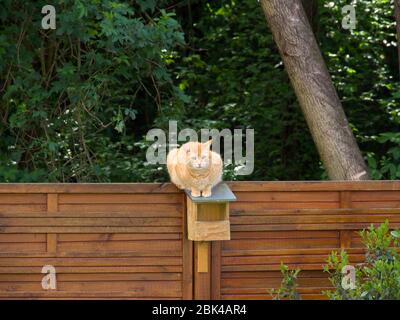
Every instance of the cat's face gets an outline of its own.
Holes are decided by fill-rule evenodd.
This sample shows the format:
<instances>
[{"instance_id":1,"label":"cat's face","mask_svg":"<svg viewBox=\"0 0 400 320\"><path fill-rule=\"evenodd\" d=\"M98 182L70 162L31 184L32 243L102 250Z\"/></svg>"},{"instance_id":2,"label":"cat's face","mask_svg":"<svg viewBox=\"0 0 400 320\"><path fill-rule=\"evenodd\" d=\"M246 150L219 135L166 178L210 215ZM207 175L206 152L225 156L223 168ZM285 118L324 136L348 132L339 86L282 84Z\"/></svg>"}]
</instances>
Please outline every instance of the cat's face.
<instances>
[{"instance_id":1,"label":"cat's face","mask_svg":"<svg viewBox=\"0 0 400 320\"><path fill-rule=\"evenodd\" d=\"M188 144L185 149L186 153L186 163L192 172L203 172L209 170L211 160L210 155L211 157L210 151L211 141L207 141L209 142L203 143L194 142Z\"/></svg>"}]
</instances>

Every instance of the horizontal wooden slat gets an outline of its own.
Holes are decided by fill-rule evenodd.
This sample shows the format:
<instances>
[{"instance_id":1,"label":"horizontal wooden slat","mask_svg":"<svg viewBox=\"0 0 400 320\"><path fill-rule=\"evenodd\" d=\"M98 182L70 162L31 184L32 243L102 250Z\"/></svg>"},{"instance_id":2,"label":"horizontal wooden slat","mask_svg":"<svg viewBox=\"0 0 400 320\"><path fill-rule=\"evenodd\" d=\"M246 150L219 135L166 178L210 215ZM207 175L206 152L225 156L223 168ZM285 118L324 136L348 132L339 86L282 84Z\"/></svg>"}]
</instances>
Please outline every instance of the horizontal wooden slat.
<instances>
[{"instance_id":1,"label":"horizontal wooden slat","mask_svg":"<svg viewBox=\"0 0 400 320\"><path fill-rule=\"evenodd\" d=\"M400 214L396 214L390 215L386 214L382 215L372 215L374 214L366 215L321 215L297 216L293 215L289 216L276 216L272 215L258 216L231 216L231 225L237 225L241 224L245 225L254 224L259 225L266 224L264 225L277 224L281 225L284 224L311 224L324 223L328 224L333 223L355 223L360 222L367 223L371 223L379 221L383 221L387 219L393 223L400 222Z\"/></svg>"},{"instance_id":2,"label":"horizontal wooden slat","mask_svg":"<svg viewBox=\"0 0 400 320\"><path fill-rule=\"evenodd\" d=\"M4 204L0 203L0 214L9 214L12 212L30 212L34 213L39 212L46 212L47 208L46 204Z\"/></svg>"},{"instance_id":3,"label":"horizontal wooden slat","mask_svg":"<svg viewBox=\"0 0 400 320\"><path fill-rule=\"evenodd\" d=\"M269 181L233 182L228 183L233 192L246 191L280 191L284 192L291 191L338 191L373 190L400 190L400 181L340 181Z\"/></svg>"},{"instance_id":4,"label":"horizontal wooden slat","mask_svg":"<svg viewBox=\"0 0 400 320\"><path fill-rule=\"evenodd\" d=\"M270 287L243 287L241 288L231 288L223 289L222 293L241 294L270 294L270 289L273 289ZM331 285L330 285L325 282L324 281L324 286L299 286L298 289L299 293L308 294L321 294L321 290L323 290L328 289L326 290L332 289ZM277 279L280 280L282 279Z\"/></svg>"},{"instance_id":5,"label":"horizontal wooden slat","mask_svg":"<svg viewBox=\"0 0 400 320\"><path fill-rule=\"evenodd\" d=\"M120 241L143 240L178 240L182 238L182 235L177 233L155 234L146 233L140 234L141 233L127 234L121 234L105 233L100 234L58 234L58 242L69 241L73 242L92 241ZM0 239L1 242L1 236Z\"/></svg>"},{"instance_id":6,"label":"horizontal wooden slat","mask_svg":"<svg viewBox=\"0 0 400 320\"><path fill-rule=\"evenodd\" d=\"M339 238L339 231L300 231L280 232L274 231L248 232L242 231L244 232L231 232L231 240L246 239L265 239L266 242L269 239L299 239L306 238L304 239L315 238Z\"/></svg>"},{"instance_id":7,"label":"horizontal wooden slat","mask_svg":"<svg viewBox=\"0 0 400 320\"><path fill-rule=\"evenodd\" d=\"M181 218L166 218L162 217L154 218L138 218L134 217L124 218L110 218L112 217L104 218L95 217L93 218L68 218L64 217L50 218L8 218L0 218L0 227L36 226L61 227L68 227L72 226L87 227L91 226L95 227L102 226L116 227L121 226L128 227L141 226L145 227L152 226L156 227L159 226L181 226Z\"/></svg>"},{"instance_id":8,"label":"horizontal wooden slat","mask_svg":"<svg viewBox=\"0 0 400 320\"><path fill-rule=\"evenodd\" d=\"M320 239L298 239L294 240L290 239L271 239L267 241L260 241L256 239L252 240L235 240L227 241L223 243L223 250L255 250L270 249L274 248L278 249L297 248L321 248L325 247L328 248L332 248L339 247L339 239L329 238L322 238Z\"/></svg>"},{"instance_id":9,"label":"horizontal wooden slat","mask_svg":"<svg viewBox=\"0 0 400 320\"><path fill-rule=\"evenodd\" d=\"M140 193L176 193L180 191L171 183L95 183L78 183L80 184L72 183L26 183L20 184L0 183L0 193L115 193L123 194Z\"/></svg>"},{"instance_id":10,"label":"horizontal wooden slat","mask_svg":"<svg viewBox=\"0 0 400 320\"><path fill-rule=\"evenodd\" d=\"M272 296L269 294L257 294L259 295L253 294L238 294L236 295L222 294L221 297L222 300L271 300ZM325 300L328 298L322 294L306 294L302 293L301 296L303 300Z\"/></svg>"},{"instance_id":11,"label":"horizontal wooden slat","mask_svg":"<svg viewBox=\"0 0 400 320\"><path fill-rule=\"evenodd\" d=\"M351 204L353 208L399 208L400 210L400 199L396 201L372 201L368 202L364 201L353 201Z\"/></svg>"},{"instance_id":12,"label":"horizontal wooden slat","mask_svg":"<svg viewBox=\"0 0 400 320\"><path fill-rule=\"evenodd\" d=\"M9 243L0 242L0 252L4 253L7 252L39 252L44 253L46 250L46 243L44 242L31 242L25 243L21 242Z\"/></svg>"},{"instance_id":13,"label":"horizontal wooden slat","mask_svg":"<svg viewBox=\"0 0 400 320\"><path fill-rule=\"evenodd\" d=\"M334 247L330 248L318 248L312 247L314 248L280 248L260 250L222 250L222 256L230 256L263 255L279 256L300 254L305 255L316 255L321 254L328 255L332 251L337 251L337 248ZM347 251L352 254L357 254L364 253L364 250L348 248Z\"/></svg>"},{"instance_id":14,"label":"horizontal wooden slat","mask_svg":"<svg viewBox=\"0 0 400 320\"><path fill-rule=\"evenodd\" d=\"M282 263L286 264L299 263L309 263L313 264L318 263L325 264L327 259L327 255L292 255L290 256L252 256L230 257L225 257L221 260L223 265L241 265L248 264L246 265L254 264L252 265L263 264L276 264L280 265ZM362 262L365 257L364 255L358 255L356 256L352 255L352 261Z\"/></svg>"},{"instance_id":15,"label":"horizontal wooden slat","mask_svg":"<svg viewBox=\"0 0 400 320\"><path fill-rule=\"evenodd\" d=\"M236 192L235 194L238 202L339 202L339 192L333 192L325 191L319 192L315 191L293 192L294 191L282 192L278 192L269 191L265 192Z\"/></svg>"},{"instance_id":16,"label":"horizontal wooden slat","mask_svg":"<svg viewBox=\"0 0 400 320\"><path fill-rule=\"evenodd\" d=\"M165 240L161 241L155 240L150 241L110 241L88 242L60 242L58 245L58 249L61 254L71 252L79 252L79 253L101 251L104 253L109 251L111 252L115 251L126 252L139 251L147 254L152 253L159 256L168 254L173 256L177 256L181 255L181 241L176 240Z\"/></svg>"},{"instance_id":17,"label":"horizontal wooden slat","mask_svg":"<svg viewBox=\"0 0 400 320\"><path fill-rule=\"evenodd\" d=\"M56 276L58 282L65 282L88 281L96 282L107 281L180 281L182 277L181 273L139 273L117 272L99 273L95 273L92 271L89 273L68 273L57 271ZM29 273L5 273L0 271L0 282L41 282L44 276L39 270Z\"/></svg>"},{"instance_id":18,"label":"horizontal wooden slat","mask_svg":"<svg viewBox=\"0 0 400 320\"><path fill-rule=\"evenodd\" d=\"M93 291L91 292L106 291L110 292L117 291L123 291L134 293L138 296L167 296L174 297L181 296L182 293L180 281L115 281L93 282L89 281L69 282L63 282L57 281L57 291ZM40 282L11 283L4 282L0 282L0 292L9 291L35 291L42 292L43 290Z\"/></svg>"},{"instance_id":19,"label":"horizontal wooden slat","mask_svg":"<svg viewBox=\"0 0 400 320\"><path fill-rule=\"evenodd\" d=\"M131 251L127 251L111 250L113 251L99 252L80 252L76 251L70 252L57 252L57 257L74 258L86 258L95 257L108 258L131 257L163 257L167 255L171 257L180 256L182 255L180 253L178 256L176 251L165 251L161 254L157 252L151 251L137 251L133 252ZM0 258L16 257L25 258L34 258L38 257L49 258L54 257L54 253L42 252L36 252L0 252Z\"/></svg>"},{"instance_id":20,"label":"horizontal wooden slat","mask_svg":"<svg viewBox=\"0 0 400 320\"><path fill-rule=\"evenodd\" d=\"M364 201L368 202L375 201L390 201L392 200L397 201L395 200L400 201L400 191L382 191L377 190L373 191L355 191L351 193L351 197L352 201Z\"/></svg>"},{"instance_id":21,"label":"horizontal wooden slat","mask_svg":"<svg viewBox=\"0 0 400 320\"><path fill-rule=\"evenodd\" d=\"M181 274L182 270L181 266L135 266L122 266L92 267L83 267L79 266L67 267L59 266L55 266L57 274L98 274L96 273L107 274L109 273L114 274L121 273L125 274L129 274L132 276L132 280L136 280L136 274L143 275L148 275L150 278L152 274L157 273L165 275L172 274ZM39 266L33 267L26 266L24 267L0 267L0 274L34 274L41 273L42 267L43 266ZM41 274L42 278L45 274Z\"/></svg>"},{"instance_id":22,"label":"horizontal wooden slat","mask_svg":"<svg viewBox=\"0 0 400 320\"><path fill-rule=\"evenodd\" d=\"M222 272L227 272L225 271L232 272L239 272L246 271L244 272L255 271L275 271L280 270L280 265L276 264L266 265L261 264L257 265L225 265L221 267ZM317 263L312 264L310 263L298 263L294 264L290 264L289 267L292 268L298 268L302 270L321 270L323 266L323 264Z\"/></svg>"},{"instance_id":23,"label":"horizontal wooden slat","mask_svg":"<svg viewBox=\"0 0 400 320\"><path fill-rule=\"evenodd\" d=\"M140 194L117 194L59 194L59 204L92 204L94 203L101 204L166 204L181 203L183 200L183 194L176 193L168 194L148 194L144 193Z\"/></svg>"},{"instance_id":24,"label":"horizontal wooden slat","mask_svg":"<svg viewBox=\"0 0 400 320\"><path fill-rule=\"evenodd\" d=\"M69 299L76 300L85 299L83 300L92 299L96 300L101 299L111 300L109 299L127 299L150 300L171 300L182 299L181 292L178 296L168 295L169 296L161 295L156 295L153 293L139 293L135 291L120 291L116 290L112 291L104 290L88 291L80 290L76 291L68 290L70 291L50 290L44 290L40 291L10 291L4 292L0 291L0 299L47 299L45 300Z\"/></svg>"},{"instance_id":25,"label":"horizontal wooden slat","mask_svg":"<svg viewBox=\"0 0 400 320\"><path fill-rule=\"evenodd\" d=\"M168 266L182 266L182 258L165 256L161 257L134 257L130 256L125 258L112 256L103 258L86 256L82 257L66 257L48 258L30 257L29 259L17 257L4 257L0 258L0 267L22 267L29 266L42 267L45 265L52 265L58 267L71 267L71 270L76 267L107 267L130 266L159 266L163 267Z\"/></svg>"},{"instance_id":26,"label":"horizontal wooden slat","mask_svg":"<svg viewBox=\"0 0 400 320\"><path fill-rule=\"evenodd\" d=\"M266 207L259 210L255 210L249 206L248 208L240 209L231 208L230 215L233 216L250 216L257 215L255 216L270 215L278 216L293 215L299 216L320 215L338 215L342 214L351 215L361 215L380 214L384 215L385 214L400 214L400 208L347 208L325 209L305 208L307 209L275 209Z\"/></svg>"},{"instance_id":27,"label":"horizontal wooden slat","mask_svg":"<svg viewBox=\"0 0 400 320\"><path fill-rule=\"evenodd\" d=\"M0 232L0 243L4 242L5 243L11 242L14 243L19 243L17 242L26 243L46 242L46 234L1 234Z\"/></svg>"},{"instance_id":28,"label":"horizontal wooden slat","mask_svg":"<svg viewBox=\"0 0 400 320\"><path fill-rule=\"evenodd\" d=\"M47 198L46 194L12 194L0 193L0 203L1 205L10 204L16 205L17 204L46 204Z\"/></svg>"},{"instance_id":29,"label":"horizontal wooden slat","mask_svg":"<svg viewBox=\"0 0 400 320\"><path fill-rule=\"evenodd\" d=\"M231 231L279 231L302 230L360 230L368 228L373 222L376 225L384 222L387 218L383 217L370 222L350 223L325 223L315 224L311 223L305 224L290 224L252 225L231 225ZM400 222L395 223L390 223L393 228L400 228Z\"/></svg>"},{"instance_id":30,"label":"horizontal wooden slat","mask_svg":"<svg viewBox=\"0 0 400 320\"><path fill-rule=\"evenodd\" d=\"M225 272L220 276L223 278L244 278L242 279L249 278L282 278L282 275L280 271L260 271L256 272ZM314 271L304 270L298 275L305 278L316 277L318 278L326 276L326 273L321 270L317 271Z\"/></svg>"},{"instance_id":31,"label":"horizontal wooden slat","mask_svg":"<svg viewBox=\"0 0 400 320\"><path fill-rule=\"evenodd\" d=\"M163 208L163 210L157 211L157 208L150 210L141 210L134 207L123 209L125 210L117 211L115 207L108 211L105 209L101 212L94 210L83 211L79 211L77 206L77 210L65 211L50 212L42 211L43 212L16 211L0 212L0 217L9 217L32 218L45 217L49 218L53 217L58 218L64 217L75 218L143 218L157 218L182 217L182 212L175 209L171 210L169 208Z\"/></svg>"},{"instance_id":32,"label":"horizontal wooden slat","mask_svg":"<svg viewBox=\"0 0 400 320\"><path fill-rule=\"evenodd\" d=\"M172 212L179 215L182 211L182 204L156 204L152 203L142 204L100 204L94 203L92 204L59 204L59 212L74 212L78 213L85 212L105 212L109 213L113 212L118 213L126 212L149 213L157 213L159 217L164 215L162 214L165 213Z\"/></svg>"},{"instance_id":33,"label":"horizontal wooden slat","mask_svg":"<svg viewBox=\"0 0 400 320\"><path fill-rule=\"evenodd\" d=\"M138 227L121 227L99 226L95 227L89 226L85 227L77 226L66 227L62 226L59 227L55 226L36 226L14 227L0 226L0 232L5 233L181 233L181 226L160 227L156 226Z\"/></svg>"},{"instance_id":34,"label":"horizontal wooden slat","mask_svg":"<svg viewBox=\"0 0 400 320\"><path fill-rule=\"evenodd\" d=\"M245 288L276 288L280 286L282 279L278 278L266 278L261 281L260 279L246 279L246 281L242 281L241 279L222 279L221 282L222 290L226 292L229 288L233 288L229 290L231 293L235 287L237 292L243 292L242 290ZM297 282L298 282L299 287L329 287L330 283L326 277L316 278L305 278L299 277Z\"/></svg>"},{"instance_id":35,"label":"horizontal wooden slat","mask_svg":"<svg viewBox=\"0 0 400 320\"><path fill-rule=\"evenodd\" d=\"M256 211L278 209L318 209L316 208L323 209L328 209L339 208L339 202L311 202L313 201L305 202L281 202L275 201L277 202L254 202L250 203L246 202L234 202L230 205L233 211Z\"/></svg>"}]
</instances>

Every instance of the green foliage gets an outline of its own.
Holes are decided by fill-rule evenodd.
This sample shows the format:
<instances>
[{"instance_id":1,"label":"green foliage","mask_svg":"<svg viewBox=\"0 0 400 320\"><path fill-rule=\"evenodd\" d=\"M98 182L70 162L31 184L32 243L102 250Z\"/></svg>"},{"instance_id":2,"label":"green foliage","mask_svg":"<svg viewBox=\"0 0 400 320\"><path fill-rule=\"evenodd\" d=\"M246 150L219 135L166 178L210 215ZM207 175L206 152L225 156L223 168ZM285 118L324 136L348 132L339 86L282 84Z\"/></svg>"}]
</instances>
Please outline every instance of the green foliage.
<instances>
[{"instance_id":1,"label":"green foliage","mask_svg":"<svg viewBox=\"0 0 400 320\"><path fill-rule=\"evenodd\" d=\"M173 13L155 9L155 1L139 1L137 5L122 1L100 0L83 1L75 0L53 2L57 11L57 30L41 30L41 11L44 1L2 1L0 5L1 18L0 57L0 70L4 91L1 98L0 117L1 121L0 134L0 181L111 181L158 180L161 175L158 168L144 167L145 157L141 145L137 145L150 126L155 115L164 107L179 108L184 103L177 87L173 84L171 73L167 68L166 56L173 57L175 48L184 43L183 33Z\"/></svg>"},{"instance_id":2,"label":"green foliage","mask_svg":"<svg viewBox=\"0 0 400 320\"><path fill-rule=\"evenodd\" d=\"M400 230L390 231L388 220L376 228L372 225L366 230L360 232L361 239L366 248L365 261L366 262L354 265L355 279L355 288L344 288L342 282L344 275L342 272L344 267L352 265L347 252L343 250L339 253L335 250L328 256L327 263L324 267L324 271L328 273L333 289L322 292L331 300L400 300L400 257L398 251L400 234ZM301 297L297 290L297 276L300 270L290 270L287 266L281 265L281 272L283 276L283 280L280 288L272 290L276 299L286 298L293 299L300 299Z\"/></svg>"},{"instance_id":3,"label":"green foliage","mask_svg":"<svg viewBox=\"0 0 400 320\"><path fill-rule=\"evenodd\" d=\"M346 0L320 1L318 38L330 72L357 140L366 157L374 179L398 179L400 175L399 160L399 142L395 137L400 130L400 87L396 47L397 47L393 2L389 0L360 0L355 3L357 23L355 30L351 32L343 30L340 26L342 19L341 8L350 2Z\"/></svg>"},{"instance_id":4,"label":"green foliage","mask_svg":"<svg viewBox=\"0 0 400 320\"><path fill-rule=\"evenodd\" d=\"M297 280L300 269L290 270L288 266L281 264L280 270L283 278L281 283L281 287L279 289L275 289L271 290L271 294L273 295L273 299L276 300L288 299L291 300L300 300L300 296L297 290Z\"/></svg>"},{"instance_id":5,"label":"green foliage","mask_svg":"<svg viewBox=\"0 0 400 320\"><path fill-rule=\"evenodd\" d=\"M57 9L57 30L41 30L41 8L47 2L3 0L0 4L0 182L49 181L79 182L92 181L164 181L168 179L164 166L145 165L145 152L150 143L144 140L145 132L154 127L168 129L168 119L179 120L178 128L255 129L255 172L250 176L237 176L234 165L226 167L225 178L231 180L311 180L327 178L279 55L258 2L251 0L236 1L232 0L207 1L189 0L173 3L169 1L75 0L59 0L52 3ZM400 89L392 2L388 0L359 0L356 4L358 24L352 33L341 27L341 9L347 0L328 1L316 0L319 8L312 17L316 36L356 138L368 162L374 179L398 179L400 175L399 151Z\"/></svg>"},{"instance_id":6,"label":"green foliage","mask_svg":"<svg viewBox=\"0 0 400 320\"><path fill-rule=\"evenodd\" d=\"M324 267L325 272L329 273L329 279L331 283L335 289L331 290L324 291L324 293L329 299L334 300L354 300L356 296L360 296L360 287L356 286L356 288L352 289L347 289L343 288L342 283L343 278L344 274L342 272L343 268L349 264L349 258L347 252L341 251L339 255L335 250L328 256L327 263ZM356 284L360 283L360 273L357 269L355 275Z\"/></svg>"},{"instance_id":7,"label":"green foliage","mask_svg":"<svg viewBox=\"0 0 400 320\"><path fill-rule=\"evenodd\" d=\"M330 299L339 300L400 300L400 258L396 249L398 242L395 236L399 234L398 231L391 233L389 229L389 224L387 220L386 222L375 229L373 225L367 230L363 230L360 234L363 242L366 247L366 258L364 263L355 266L356 274L356 287L353 289L343 290L341 283L343 275L341 272L343 267L349 264L347 253L343 252L338 256L337 252L333 252L329 257L325 269L330 275L330 280L335 289L326 293Z\"/></svg>"},{"instance_id":8,"label":"green foliage","mask_svg":"<svg viewBox=\"0 0 400 320\"><path fill-rule=\"evenodd\" d=\"M378 160L375 159L375 154L372 153L368 154L368 162L373 178L378 179L390 179L394 180L400 178L400 133L396 132L386 132L388 133L383 133L373 139L383 145L388 145L387 153Z\"/></svg>"}]
</instances>

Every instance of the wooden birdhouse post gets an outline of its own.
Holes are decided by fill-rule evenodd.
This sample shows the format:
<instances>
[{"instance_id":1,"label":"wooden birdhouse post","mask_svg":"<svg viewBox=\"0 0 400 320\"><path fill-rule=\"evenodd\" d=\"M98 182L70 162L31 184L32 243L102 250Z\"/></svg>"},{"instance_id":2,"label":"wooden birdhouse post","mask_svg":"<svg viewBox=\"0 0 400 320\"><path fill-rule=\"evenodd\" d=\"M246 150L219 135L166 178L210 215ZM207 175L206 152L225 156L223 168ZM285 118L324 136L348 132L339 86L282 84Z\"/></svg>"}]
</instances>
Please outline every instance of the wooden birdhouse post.
<instances>
[{"instance_id":1,"label":"wooden birdhouse post","mask_svg":"<svg viewBox=\"0 0 400 320\"><path fill-rule=\"evenodd\" d=\"M187 197L187 222L188 236L189 240L196 241L197 263L197 272L208 272L209 241L230 240L229 202L237 200L235 196L230 189L225 183L221 183L213 188L211 197L192 197L189 191L186 191Z\"/></svg>"}]
</instances>

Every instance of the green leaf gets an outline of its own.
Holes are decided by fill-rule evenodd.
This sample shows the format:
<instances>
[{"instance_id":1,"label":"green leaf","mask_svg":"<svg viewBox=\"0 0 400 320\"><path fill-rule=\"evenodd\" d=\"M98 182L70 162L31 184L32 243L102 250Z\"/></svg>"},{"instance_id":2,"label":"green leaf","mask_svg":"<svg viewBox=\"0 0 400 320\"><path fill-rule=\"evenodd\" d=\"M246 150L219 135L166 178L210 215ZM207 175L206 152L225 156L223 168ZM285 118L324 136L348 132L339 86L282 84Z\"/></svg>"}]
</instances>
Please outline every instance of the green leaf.
<instances>
[{"instance_id":1,"label":"green leaf","mask_svg":"<svg viewBox=\"0 0 400 320\"><path fill-rule=\"evenodd\" d=\"M371 156L370 157L369 156L367 160L368 162L368 166L373 169L375 169L377 167L377 163L375 159Z\"/></svg>"},{"instance_id":2,"label":"green leaf","mask_svg":"<svg viewBox=\"0 0 400 320\"><path fill-rule=\"evenodd\" d=\"M50 141L49 143L48 141L48 146L50 151L53 152L55 152L56 151L58 146L57 143Z\"/></svg>"},{"instance_id":3,"label":"green leaf","mask_svg":"<svg viewBox=\"0 0 400 320\"><path fill-rule=\"evenodd\" d=\"M396 238L400 238L400 230L393 230L392 232L391 230L391 235Z\"/></svg>"},{"instance_id":4,"label":"green leaf","mask_svg":"<svg viewBox=\"0 0 400 320\"><path fill-rule=\"evenodd\" d=\"M114 128L120 133L122 133L125 127L125 125L124 121L120 120L122 121L117 122L116 126Z\"/></svg>"}]
</instances>

